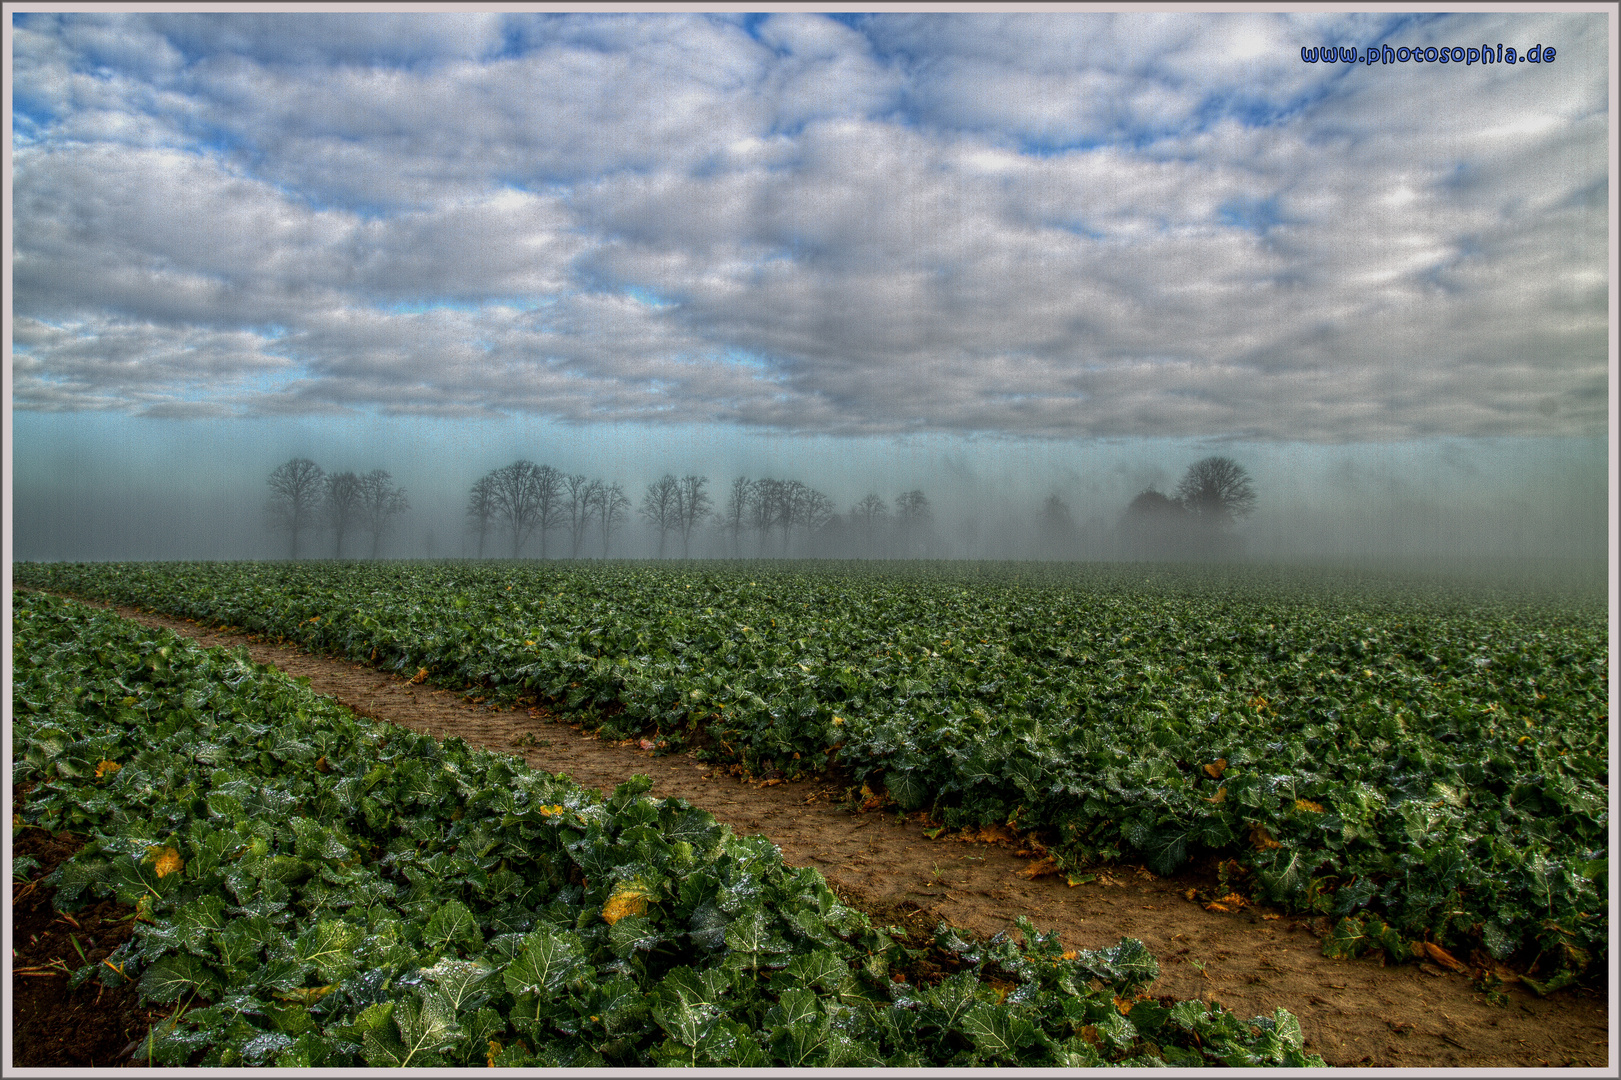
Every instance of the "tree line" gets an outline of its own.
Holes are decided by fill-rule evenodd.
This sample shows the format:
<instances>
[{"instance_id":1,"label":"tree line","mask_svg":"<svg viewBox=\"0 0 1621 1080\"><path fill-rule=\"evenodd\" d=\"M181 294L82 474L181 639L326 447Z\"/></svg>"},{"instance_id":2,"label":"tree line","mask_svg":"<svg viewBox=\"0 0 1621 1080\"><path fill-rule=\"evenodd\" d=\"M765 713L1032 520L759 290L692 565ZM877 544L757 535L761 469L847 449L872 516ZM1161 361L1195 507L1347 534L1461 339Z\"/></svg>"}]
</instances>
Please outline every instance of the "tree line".
<instances>
[{"instance_id":1,"label":"tree line","mask_svg":"<svg viewBox=\"0 0 1621 1080\"><path fill-rule=\"evenodd\" d=\"M664 559L678 543L682 558L691 558L696 537L711 528L707 551L720 547L730 558L827 554L893 558L936 557L946 552L928 497L919 489L899 493L892 502L871 491L840 515L830 496L796 479L735 477L717 507L706 476L665 474L647 485L637 505L621 484L564 472L550 465L519 460L480 476L469 491L464 518L479 559L495 544L513 559L538 540L539 558L608 556L634 512L655 536L657 556ZM1134 498L1106 541L1077 526L1068 506L1055 492L1042 504L1032 545L1037 558L1112 557L1183 558L1232 553L1232 525L1255 509L1254 485L1241 465L1226 457L1209 457L1191 465L1170 497L1151 487ZM376 559L392 522L411 508L404 491L394 485L388 471L327 473L309 459L294 458L270 474L266 517L272 527L288 534L290 558L299 558L301 537L321 531L331 536L333 557L343 558L345 539L358 533L371 538L371 557ZM958 535L971 545L979 526L971 518Z\"/></svg>"},{"instance_id":2,"label":"tree line","mask_svg":"<svg viewBox=\"0 0 1621 1080\"><path fill-rule=\"evenodd\" d=\"M648 484L635 511L656 537L657 557L664 558L678 541L683 559L691 557L694 538L705 525L719 530L732 557L745 556L753 539L753 554L785 556L841 523L830 496L795 479L735 477L718 508L709 492L709 476L666 474ZM471 488L466 514L470 532L477 538L477 554L482 559L489 537L495 533L510 541L511 557L516 558L530 539L538 536L541 559L550 557L549 538L559 534L569 542L569 557L579 558L589 538L600 541L600 556L609 557L613 538L630 516L633 504L621 484L563 472L551 466L520 460L485 474ZM889 506L874 492L850 509L850 517L875 552ZM900 533L911 539L931 520L927 496L915 489L896 498Z\"/></svg>"},{"instance_id":3,"label":"tree line","mask_svg":"<svg viewBox=\"0 0 1621 1080\"><path fill-rule=\"evenodd\" d=\"M360 533L371 538L371 557L377 559L385 536L394 519L410 509L405 492L394 484L389 472L379 469L361 476L353 472L327 473L311 459L294 458L275 469L267 480L272 491L265 508L268 525L289 535L289 558L298 559L302 535L324 531L332 536L334 558L343 558L345 537Z\"/></svg>"}]
</instances>

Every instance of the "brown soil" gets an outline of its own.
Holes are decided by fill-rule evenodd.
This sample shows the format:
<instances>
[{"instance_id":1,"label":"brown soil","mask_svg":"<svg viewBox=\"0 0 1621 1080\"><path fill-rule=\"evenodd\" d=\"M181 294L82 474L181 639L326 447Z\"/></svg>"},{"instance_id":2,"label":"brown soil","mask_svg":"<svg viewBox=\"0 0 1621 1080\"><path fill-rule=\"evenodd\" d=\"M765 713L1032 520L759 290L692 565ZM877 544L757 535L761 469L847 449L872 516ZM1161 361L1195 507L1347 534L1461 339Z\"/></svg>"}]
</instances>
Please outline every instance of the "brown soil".
<instances>
[{"instance_id":1,"label":"brown soil","mask_svg":"<svg viewBox=\"0 0 1621 1080\"><path fill-rule=\"evenodd\" d=\"M22 1068L76 1068L127 1064L136 1056L141 1038L167 1015L163 1010L142 1008L134 983L107 990L94 976L76 989L68 989L68 977L85 963L99 964L132 934L133 910L112 900L93 901L71 915L60 914L51 903L55 891L40 886L41 880L81 847L87 838L64 832L52 835L38 828L22 830L13 840L14 857L31 856L41 864L25 882L13 883L12 1066Z\"/></svg>"},{"instance_id":2,"label":"brown soil","mask_svg":"<svg viewBox=\"0 0 1621 1080\"><path fill-rule=\"evenodd\" d=\"M653 778L653 795L686 799L742 833L763 833L779 847L788 865L817 867L837 892L878 919L927 931L940 921L986 936L1010 928L1021 913L1074 948L1107 948L1124 936L1141 939L1160 961L1163 972L1149 993L1217 1001L1245 1018L1283 1007L1299 1017L1308 1049L1335 1066L1454 1067L1609 1067L1608 1001L1603 991L1577 987L1540 999L1518 984L1505 985L1506 1004L1493 1004L1468 972L1452 972L1429 962L1386 967L1375 961L1324 958L1318 937L1327 924L1264 909L1207 910L1217 879L1210 865L1162 879L1139 867L1113 867L1087 883L1072 887L1060 876L1041 874L1040 850L1013 836L943 834L931 841L918 814L904 820L890 808L853 814L848 790L831 781L746 780L688 755L654 756L634 742L608 743L541 710L470 703L462 693L409 682L395 673L120 606L120 615L187 635L206 645L239 646L363 715L522 756L529 764L607 791L636 772Z\"/></svg>"}]
</instances>

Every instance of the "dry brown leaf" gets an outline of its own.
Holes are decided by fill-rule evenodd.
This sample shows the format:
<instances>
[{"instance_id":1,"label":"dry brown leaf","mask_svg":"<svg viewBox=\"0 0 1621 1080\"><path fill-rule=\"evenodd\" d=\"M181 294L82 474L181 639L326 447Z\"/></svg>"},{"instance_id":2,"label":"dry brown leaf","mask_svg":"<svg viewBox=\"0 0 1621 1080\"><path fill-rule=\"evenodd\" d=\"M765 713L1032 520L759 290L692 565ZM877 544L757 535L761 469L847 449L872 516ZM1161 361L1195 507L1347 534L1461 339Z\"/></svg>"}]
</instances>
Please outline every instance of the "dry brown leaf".
<instances>
[{"instance_id":1,"label":"dry brown leaf","mask_svg":"<svg viewBox=\"0 0 1621 1080\"><path fill-rule=\"evenodd\" d=\"M1221 785L1218 789L1215 795L1204 800L1214 804L1220 804L1224 802L1226 798L1226 790L1225 785Z\"/></svg>"},{"instance_id":2,"label":"dry brown leaf","mask_svg":"<svg viewBox=\"0 0 1621 1080\"><path fill-rule=\"evenodd\" d=\"M1052 857L1048 856L1036 861L1031 862L1025 869L1019 872L1020 876L1030 879L1051 875L1059 873L1059 869Z\"/></svg>"},{"instance_id":3,"label":"dry brown leaf","mask_svg":"<svg viewBox=\"0 0 1621 1080\"><path fill-rule=\"evenodd\" d=\"M1467 967L1444 949L1437 945L1429 942L1415 941L1413 945L1415 952L1450 970L1460 972L1465 971Z\"/></svg>"},{"instance_id":4,"label":"dry brown leaf","mask_svg":"<svg viewBox=\"0 0 1621 1080\"><path fill-rule=\"evenodd\" d=\"M1252 843L1257 850L1269 850L1278 848L1282 846L1279 842L1272 838L1264 825L1256 823L1250 831L1250 838Z\"/></svg>"},{"instance_id":5,"label":"dry brown leaf","mask_svg":"<svg viewBox=\"0 0 1621 1080\"><path fill-rule=\"evenodd\" d=\"M1230 893L1205 905L1206 910L1230 913L1248 906L1248 902L1240 895L1236 893Z\"/></svg>"},{"instance_id":6,"label":"dry brown leaf","mask_svg":"<svg viewBox=\"0 0 1621 1080\"><path fill-rule=\"evenodd\" d=\"M1221 777L1227 765L1227 761L1224 757L1210 764L1206 764L1203 768L1206 774L1213 778L1218 779Z\"/></svg>"}]
</instances>

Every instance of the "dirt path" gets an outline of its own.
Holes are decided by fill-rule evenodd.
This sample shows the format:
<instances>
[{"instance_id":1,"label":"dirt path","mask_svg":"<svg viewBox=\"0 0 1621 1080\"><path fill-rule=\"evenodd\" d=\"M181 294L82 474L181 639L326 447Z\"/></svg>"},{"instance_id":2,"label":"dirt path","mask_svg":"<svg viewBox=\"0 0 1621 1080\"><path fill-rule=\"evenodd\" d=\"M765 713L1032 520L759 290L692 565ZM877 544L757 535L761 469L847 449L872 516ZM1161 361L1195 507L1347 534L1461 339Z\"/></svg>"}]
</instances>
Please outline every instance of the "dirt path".
<instances>
[{"instance_id":1,"label":"dirt path","mask_svg":"<svg viewBox=\"0 0 1621 1080\"><path fill-rule=\"evenodd\" d=\"M1516 984L1507 987L1507 1005L1491 1005L1467 976L1426 963L1384 967L1375 962L1325 959L1313 927L1305 919L1245 908L1231 913L1212 912L1185 895L1214 881L1195 872L1167 879L1125 866L1074 888L1055 876L1025 877L1035 859L1011 843L926 838L919 820L898 821L893 810L851 815L839 789L813 782L746 782L685 755L656 758L634 745L607 743L539 710L511 710L470 703L459 693L410 683L399 675L168 617L117 606L120 615L190 636L205 645L239 646L361 714L523 757L530 764L606 791L636 772L651 776L655 796L684 798L742 833L762 833L776 843L789 865L816 866L838 892L886 924L906 920L927 930L941 920L986 935L1011 927L1014 916L1025 913L1043 931L1058 930L1067 946L1108 947L1124 935L1141 939L1162 963L1162 973L1151 993L1219 1001L1243 1018L1286 1007L1300 1019L1309 1049L1338 1066L1453 1067L1609 1067L1609 1014L1606 996L1590 990L1564 991L1542 1000Z\"/></svg>"}]
</instances>

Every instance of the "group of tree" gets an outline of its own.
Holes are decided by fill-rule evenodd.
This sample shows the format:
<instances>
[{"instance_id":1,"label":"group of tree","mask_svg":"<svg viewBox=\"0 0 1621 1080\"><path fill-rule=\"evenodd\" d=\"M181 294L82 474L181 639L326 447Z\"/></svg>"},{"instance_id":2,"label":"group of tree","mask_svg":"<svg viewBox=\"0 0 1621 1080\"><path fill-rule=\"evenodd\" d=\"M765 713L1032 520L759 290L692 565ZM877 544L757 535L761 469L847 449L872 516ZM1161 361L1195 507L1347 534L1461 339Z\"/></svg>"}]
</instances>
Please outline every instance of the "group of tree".
<instances>
[{"instance_id":1,"label":"group of tree","mask_svg":"<svg viewBox=\"0 0 1621 1080\"><path fill-rule=\"evenodd\" d=\"M647 486L636 512L654 537L658 558L670 554L672 534L684 559L697 554L911 558L959 553L937 534L931 502L920 489L902 492L891 502L871 491L840 515L828 495L796 479L735 477L721 506L715 507L706 475L666 473ZM1246 470L1231 459L1212 455L1189 466L1171 496L1150 488L1135 496L1114 528L1094 517L1082 527L1056 492L1044 499L1034 528L1013 544L1021 557L1182 559L1227 555L1237 551L1234 524L1254 511L1257 496ZM493 538L515 559L534 541L543 560L563 553L555 545L563 543L570 559L593 553L608 558L634 507L622 484L565 472L545 464L519 460L480 476L469 492L465 519L480 559ZM371 557L378 557L391 522L411 507L387 471L326 473L314 461L295 457L269 475L268 523L288 535L290 557L299 557L302 538L320 530L331 535L333 557L344 557L346 538L369 534ZM957 534L971 557L979 539L978 517L969 517Z\"/></svg>"},{"instance_id":2,"label":"group of tree","mask_svg":"<svg viewBox=\"0 0 1621 1080\"><path fill-rule=\"evenodd\" d=\"M272 493L265 506L266 521L272 529L289 534L289 558L298 559L301 536L324 530L332 536L334 557L343 558L345 538L358 532L371 537L371 559L379 556L384 538L395 518L411 509L404 491L395 485L389 472L377 469L363 475L352 472L327 473L315 461L295 457L275 469L267 479Z\"/></svg>"},{"instance_id":3,"label":"group of tree","mask_svg":"<svg viewBox=\"0 0 1621 1080\"><path fill-rule=\"evenodd\" d=\"M1120 521L1119 532L1127 555L1158 559L1195 558L1233 553L1235 539L1232 526L1253 512L1257 498L1252 481L1243 467L1228 457L1209 456L1189 466L1170 497L1150 487L1133 498Z\"/></svg>"},{"instance_id":4,"label":"group of tree","mask_svg":"<svg viewBox=\"0 0 1621 1080\"><path fill-rule=\"evenodd\" d=\"M631 503L621 484L586 478L583 474L566 474L552 466L519 460L485 474L471 488L466 514L470 530L477 538L477 557L484 558L486 541L493 530L511 541L511 557L517 558L527 541L538 534L542 560L549 556L549 540L554 533L563 532L567 537L571 558L578 558L591 539L600 538L602 557L607 558L615 534L627 519Z\"/></svg>"}]
</instances>

